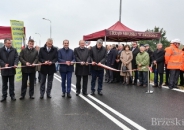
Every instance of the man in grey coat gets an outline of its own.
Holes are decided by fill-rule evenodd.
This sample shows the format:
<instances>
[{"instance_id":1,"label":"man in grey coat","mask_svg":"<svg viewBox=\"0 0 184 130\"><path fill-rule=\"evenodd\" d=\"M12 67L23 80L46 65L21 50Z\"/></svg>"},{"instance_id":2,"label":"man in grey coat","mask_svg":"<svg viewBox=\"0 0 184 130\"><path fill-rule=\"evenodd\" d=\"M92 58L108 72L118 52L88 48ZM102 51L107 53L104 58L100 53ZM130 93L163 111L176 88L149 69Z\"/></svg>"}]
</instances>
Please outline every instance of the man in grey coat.
<instances>
[{"instance_id":1,"label":"man in grey coat","mask_svg":"<svg viewBox=\"0 0 184 130\"><path fill-rule=\"evenodd\" d=\"M28 46L20 52L20 56L19 59L22 65L23 66L27 66L22 68L22 80L21 95L20 100L23 100L25 97L27 89L27 82L29 76L30 85L29 88L29 93L30 99L34 99L34 83L36 67L35 64L37 64L38 60L38 52L34 47L34 40L30 39L28 42Z\"/></svg>"},{"instance_id":2,"label":"man in grey coat","mask_svg":"<svg viewBox=\"0 0 184 130\"><path fill-rule=\"evenodd\" d=\"M8 83L9 81L9 93L12 100L14 101L16 100L14 90L14 80L16 72L15 68L17 67L19 59L18 61L18 54L16 49L12 47L12 44L10 39L5 39L4 41L4 45L1 49L0 47L0 66L3 67L12 67L9 69L5 69L1 70L2 80L2 98L1 102L2 102L6 101L7 95Z\"/></svg>"},{"instance_id":3,"label":"man in grey coat","mask_svg":"<svg viewBox=\"0 0 184 130\"><path fill-rule=\"evenodd\" d=\"M80 93L81 89L81 78L83 78L82 91L83 95L87 95L87 88L88 80L89 68L88 64L90 61L90 54L89 49L85 48L85 42L84 40L80 40L79 43L79 47L75 48L74 50L75 60L76 62L80 62L80 64L76 64L75 73L77 79L76 84L76 95L77 97Z\"/></svg>"}]
</instances>

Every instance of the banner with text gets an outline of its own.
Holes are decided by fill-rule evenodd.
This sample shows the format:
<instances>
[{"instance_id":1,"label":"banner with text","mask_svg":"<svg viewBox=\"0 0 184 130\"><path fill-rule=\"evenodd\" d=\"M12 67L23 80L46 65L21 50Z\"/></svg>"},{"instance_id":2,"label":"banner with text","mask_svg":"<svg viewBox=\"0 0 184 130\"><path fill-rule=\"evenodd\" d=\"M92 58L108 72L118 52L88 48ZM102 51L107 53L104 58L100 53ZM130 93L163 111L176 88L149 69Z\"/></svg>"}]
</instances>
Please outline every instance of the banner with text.
<instances>
[{"instance_id":1,"label":"banner with text","mask_svg":"<svg viewBox=\"0 0 184 130\"><path fill-rule=\"evenodd\" d=\"M11 27L12 39L13 43L13 47L17 49L18 54L20 54L21 49L22 47L22 43L25 35L24 34L24 23L23 21L11 20L10 21ZM21 81L22 77L21 68L17 68L16 70L16 74L15 78L16 80L14 81ZM20 62L18 66L21 66Z\"/></svg>"}]
</instances>

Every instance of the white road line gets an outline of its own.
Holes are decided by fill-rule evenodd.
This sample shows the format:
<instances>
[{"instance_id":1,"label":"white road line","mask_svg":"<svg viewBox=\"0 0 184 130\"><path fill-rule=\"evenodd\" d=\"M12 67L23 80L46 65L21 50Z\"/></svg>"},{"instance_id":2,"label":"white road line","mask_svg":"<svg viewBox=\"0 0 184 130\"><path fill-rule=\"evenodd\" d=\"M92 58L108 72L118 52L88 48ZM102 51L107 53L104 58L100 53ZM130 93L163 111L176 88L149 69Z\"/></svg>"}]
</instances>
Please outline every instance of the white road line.
<instances>
[{"instance_id":1,"label":"white road line","mask_svg":"<svg viewBox=\"0 0 184 130\"><path fill-rule=\"evenodd\" d=\"M126 126L119 121L111 115L98 106L88 99L82 95L78 95L87 102L96 109L104 115L109 119L112 121L121 128L125 130L132 130ZM59 81L60 82L61 82L61 78L60 80L59 78L55 76L55 79ZM72 87L71 89L75 94L75 91Z\"/></svg>"},{"instance_id":2,"label":"white road line","mask_svg":"<svg viewBox=\"0 0 184 130\"><path fill-rule=\"evenodd\" d=\"M102 102L96 98L90 95L87 96L89 97L104 107L119 117L131 125L140 130L146 130L146 129L139 125L135 122L123 115L111 107L106 104ZM73 84L71 85L75 88L77 87ZM58 78L62 78L61 77L57 75Z\"/></svg>"},{"instance_id":3,"label":"white road line","mask_svg":"<svg viewBox=\"0 0 184 130\"><path fill-rule=\"evenodd\" d=\"M147 130L141 126L127 117L123 115L111 107L101 101L94 97L90 95L87 96L89 97L104 107L119 117L125 121L139 130ZM71 85L75 88L77 87L73 84Z\"/></svg>"},{"instance_id":4,"label":"white road line","mask_svg":"<svg viewBox=\"0 0 184 130\"><path fill-rule=\"evenodd\" d=\"M184 93L184 90L172 88L174 89L171 90L180 92ZM162 88L169 89L168 86L162 86ZM153 85L155 84L151 83L149 84Z\"/></svg>"}]
</instances>

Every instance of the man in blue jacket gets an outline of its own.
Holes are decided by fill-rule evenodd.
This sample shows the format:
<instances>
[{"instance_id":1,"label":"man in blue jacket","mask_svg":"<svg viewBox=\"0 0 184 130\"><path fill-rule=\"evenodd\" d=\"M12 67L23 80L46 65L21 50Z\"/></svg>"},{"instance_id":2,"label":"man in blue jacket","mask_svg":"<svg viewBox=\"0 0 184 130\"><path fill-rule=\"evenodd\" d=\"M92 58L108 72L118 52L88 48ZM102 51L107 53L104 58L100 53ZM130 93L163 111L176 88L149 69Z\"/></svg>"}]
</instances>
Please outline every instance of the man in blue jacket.
<instances>
[{"instance_id":1,"label":"man in blue jacket","mask_svg":"<svg viewBox=\"0 0 184 130\"><path fill-rule=\"evenodd\" d=\"M67 93L67 97L70 98L71 98L71 93L70 95L71 87L71 83L72 73L74 70L73 62L75 61L74 53L73 50L69 49L69 40L64 40L63 43L63 48L58 51L58 61L59 63L63 63L65 64L60 64L60 74L62 78L62 93L63 91L62 97L65 97L65 93ZM67 89L66 91L66 87L65 85L67 79Z\"/></svg>"}]
</instances>

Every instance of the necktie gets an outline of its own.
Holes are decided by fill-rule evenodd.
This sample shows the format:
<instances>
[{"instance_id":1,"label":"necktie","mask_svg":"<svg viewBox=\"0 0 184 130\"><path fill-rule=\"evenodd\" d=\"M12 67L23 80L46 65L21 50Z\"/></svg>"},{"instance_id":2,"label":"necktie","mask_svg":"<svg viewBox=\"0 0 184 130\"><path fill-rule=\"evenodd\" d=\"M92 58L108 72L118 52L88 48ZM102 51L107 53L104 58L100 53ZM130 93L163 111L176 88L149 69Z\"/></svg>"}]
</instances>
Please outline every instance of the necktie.
<instances>
[{"instance_id":1,"label":"necktie","mask_svg":"<svg viewBox=\"0 0 184 130\"><path fill-rule=\"evenodd\" d=\"M48 48L47 51L50 52L50 48Z\"/></svg>"}]
</instances>

